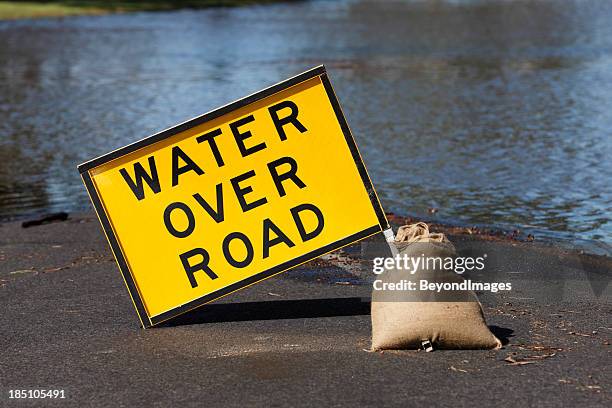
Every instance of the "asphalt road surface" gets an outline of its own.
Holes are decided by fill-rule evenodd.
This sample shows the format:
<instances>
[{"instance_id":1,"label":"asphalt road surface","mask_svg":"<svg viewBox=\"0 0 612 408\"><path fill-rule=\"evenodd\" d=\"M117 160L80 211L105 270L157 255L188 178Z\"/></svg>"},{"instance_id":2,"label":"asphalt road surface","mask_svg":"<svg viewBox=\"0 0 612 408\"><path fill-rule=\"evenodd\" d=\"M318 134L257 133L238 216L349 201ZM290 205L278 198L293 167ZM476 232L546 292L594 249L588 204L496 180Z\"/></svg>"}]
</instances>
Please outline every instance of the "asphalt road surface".
<instances>
[{"instance_id":1,"label":"asphalt road surface","mask_svg":"<svg viewBox=\"0 0 612 408\"><path fill-rule=\"evenodd\" d=\"M261 406L494 406L610 406L610 296L609 283L611 260L534 244L482 240L476 236L451 236L461 253L488 252L489 274L514 283L511 293L482 295L488 325L506 343L501 350L469 351L400 351L370 352L369 276L355 261L362 245L308 264L227 297L161 327L142 330L121 277L95 216L84 214L65 221L23 229L19 222L0 225L0 300L1 312L0 405L5 406ZM9 390L19 389L65 389L65 399L39 401L10 399Z\"/></svg>"}]
</instances>

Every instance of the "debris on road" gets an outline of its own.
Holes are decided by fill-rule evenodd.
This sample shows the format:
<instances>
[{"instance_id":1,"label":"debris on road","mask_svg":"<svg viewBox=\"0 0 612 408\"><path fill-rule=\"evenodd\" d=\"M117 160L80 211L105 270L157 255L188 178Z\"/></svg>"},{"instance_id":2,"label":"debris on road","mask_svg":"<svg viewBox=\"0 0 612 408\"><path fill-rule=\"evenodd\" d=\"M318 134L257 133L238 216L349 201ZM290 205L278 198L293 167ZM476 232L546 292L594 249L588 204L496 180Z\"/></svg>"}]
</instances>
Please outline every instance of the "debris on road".
<instances>
[{"instance_id":1,"label":"debris on road","mask_svg":"<svg viewBox=\"0 0 612 408\"><path fill-rule=\"evenodd\" d=\"M68 218L68 213L64 212L60 212L47 215L34 219L22 222L22 228L28 228L33 226L37 226L53 222L57 222L66 221Z\"/></svg>"}]
</instances>

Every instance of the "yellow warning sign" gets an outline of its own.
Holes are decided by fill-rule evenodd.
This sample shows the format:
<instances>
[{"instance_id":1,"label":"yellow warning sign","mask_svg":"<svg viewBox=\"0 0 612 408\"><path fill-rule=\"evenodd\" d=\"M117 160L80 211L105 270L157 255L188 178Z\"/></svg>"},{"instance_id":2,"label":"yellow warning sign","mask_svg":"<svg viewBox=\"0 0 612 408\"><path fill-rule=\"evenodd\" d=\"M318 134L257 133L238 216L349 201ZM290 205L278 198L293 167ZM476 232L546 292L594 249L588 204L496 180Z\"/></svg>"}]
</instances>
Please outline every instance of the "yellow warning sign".
<instances>
[{"instance_id":1,"label":"yellow warning sign","mask_svg":"<svg viewBox=\"0 0 612 408\"><path fill-rule=\"evenodd\" d=\"M244 287L385 229L388 225L324 68L321 66L211 112L80 165L80 172L109 241L144 327L149 327Z\"/></svg>"}]
</instances>

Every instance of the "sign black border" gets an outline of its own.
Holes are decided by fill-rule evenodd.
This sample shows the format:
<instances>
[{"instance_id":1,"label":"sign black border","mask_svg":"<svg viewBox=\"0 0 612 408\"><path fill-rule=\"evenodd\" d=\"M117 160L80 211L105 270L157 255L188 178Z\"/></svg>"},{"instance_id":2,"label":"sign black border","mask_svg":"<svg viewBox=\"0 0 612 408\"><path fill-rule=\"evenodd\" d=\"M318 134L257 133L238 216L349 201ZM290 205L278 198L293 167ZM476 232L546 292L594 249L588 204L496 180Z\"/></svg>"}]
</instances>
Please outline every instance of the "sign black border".
<instances>
[{"instance_id":1,"label":"sign black border","mask_svg":"<svg viewBox=\"0 0 612 408\"><path fill-rule=\"evenodd\" d=\"M202 115L77 166L123 277L143 327L147 328L177 316L240 289L299 265L333 250L338 249L390 227L374 189L351 132L349 128L324 66L321 65L284 81ZM378 219L378 224L357 233L247 278L158 315L150 317L147 313L119 243L91 177L90 170L108 162L197 126L308 80L318 76L320 77L343 133Z\"/></svg>"}]
</instances>

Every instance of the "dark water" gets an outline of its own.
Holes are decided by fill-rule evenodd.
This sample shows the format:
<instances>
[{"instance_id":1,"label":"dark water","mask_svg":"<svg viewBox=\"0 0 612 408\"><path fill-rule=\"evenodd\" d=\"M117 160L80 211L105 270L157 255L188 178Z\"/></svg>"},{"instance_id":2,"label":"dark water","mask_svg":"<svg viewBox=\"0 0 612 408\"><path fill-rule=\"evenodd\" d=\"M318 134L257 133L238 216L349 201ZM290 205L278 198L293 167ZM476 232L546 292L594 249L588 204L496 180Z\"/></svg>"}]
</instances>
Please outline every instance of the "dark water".
<instances>
[{"instance_id":1,"label":"dark water","mask_svg":"<svg viewBox=\"0 0 612 408\"><path fill-rule=\"evenodd\" d=\"M582 239L612 243L612 1L500 1L358 2L312 2L227 9L150 13L40 21L0 22L0 219L47 211L90 209L75 165L324 62L327 67L386 211L425 215L429 206L438 208L437 218L458 222L535 230L541 236L577 241Z\"/></svg>"}]
</instances>

